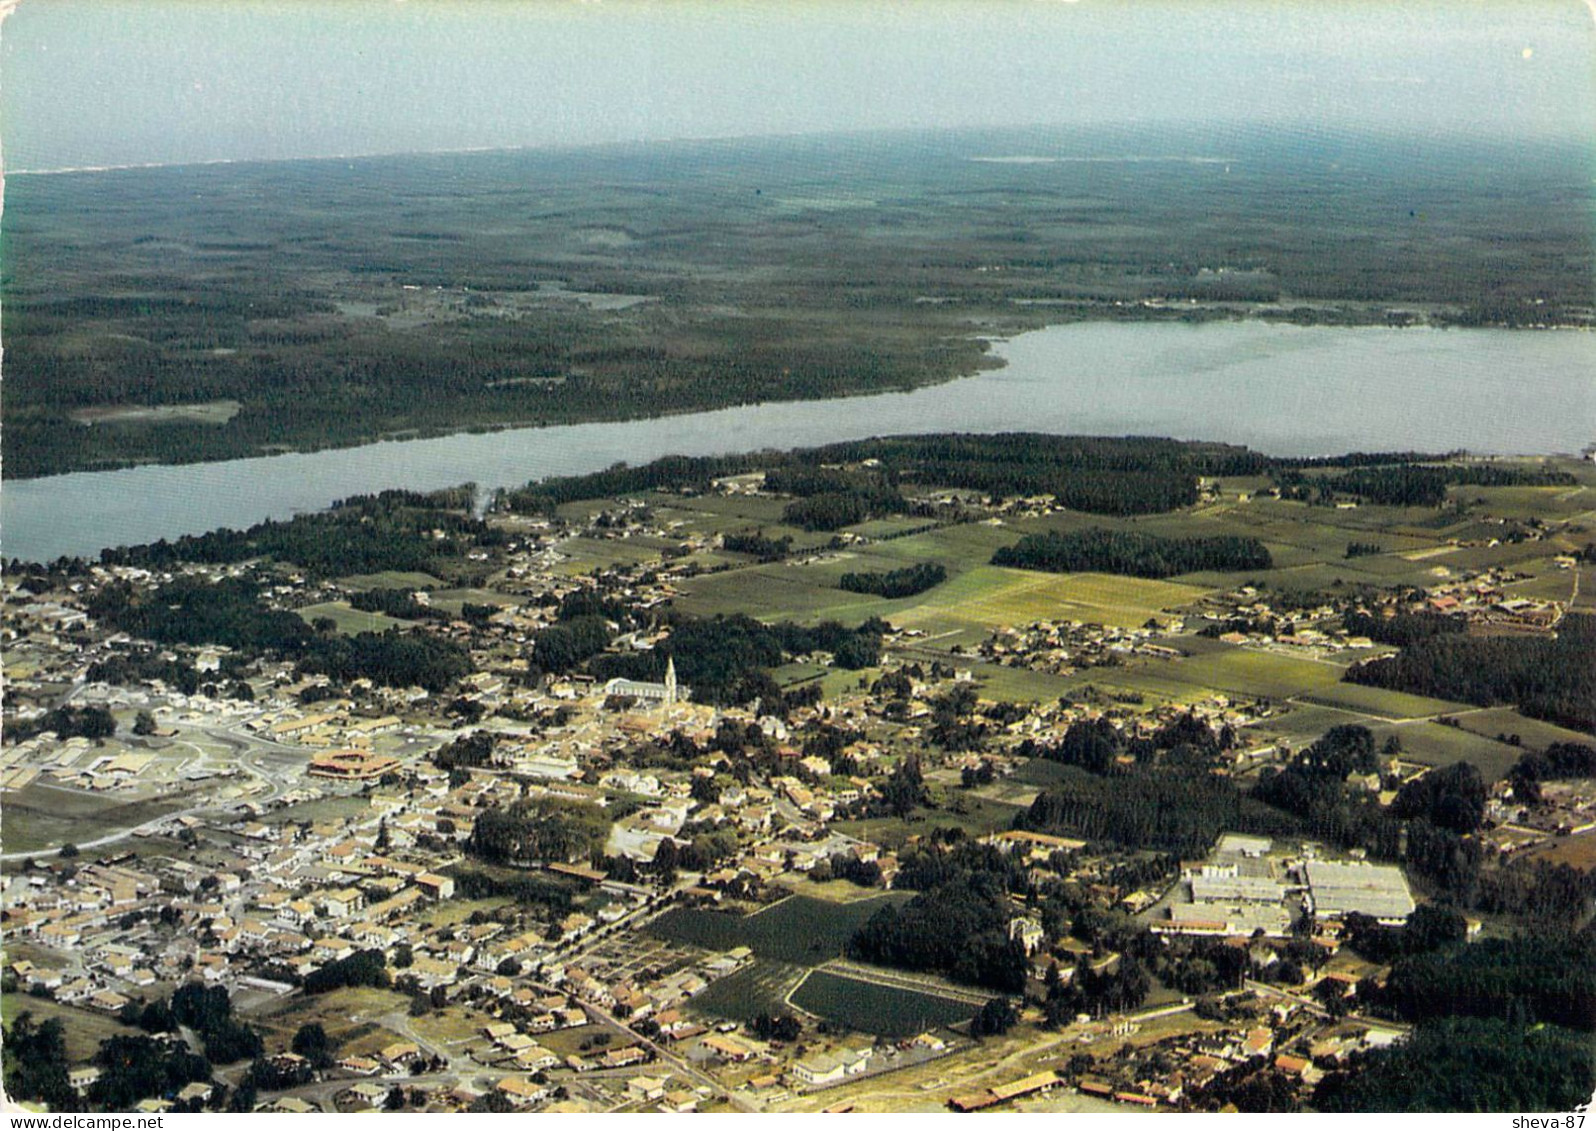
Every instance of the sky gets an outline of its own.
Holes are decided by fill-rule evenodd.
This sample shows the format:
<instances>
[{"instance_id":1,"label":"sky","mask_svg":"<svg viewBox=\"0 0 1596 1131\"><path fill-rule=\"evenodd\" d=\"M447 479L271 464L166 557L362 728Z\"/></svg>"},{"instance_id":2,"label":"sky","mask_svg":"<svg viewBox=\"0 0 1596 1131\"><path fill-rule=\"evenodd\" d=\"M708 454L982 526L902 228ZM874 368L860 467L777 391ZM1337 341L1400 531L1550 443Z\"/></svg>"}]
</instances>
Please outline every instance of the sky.
<instances>
[{"instance_id":1,"label":"sky","mask_svg":"<svg viewBox=\"0 0 1596 1131\"><path fill-rule=\"evenodd\" d=\"M716 0L0 0L11 11L0 27L0 144L8 172L112 165L362 154L904 128L998 125L1203 123L1255 127L1374 129L1385 133L1553 139L1586 143L1596 136L1596 0Z\"/></svg>"}]
</instances>

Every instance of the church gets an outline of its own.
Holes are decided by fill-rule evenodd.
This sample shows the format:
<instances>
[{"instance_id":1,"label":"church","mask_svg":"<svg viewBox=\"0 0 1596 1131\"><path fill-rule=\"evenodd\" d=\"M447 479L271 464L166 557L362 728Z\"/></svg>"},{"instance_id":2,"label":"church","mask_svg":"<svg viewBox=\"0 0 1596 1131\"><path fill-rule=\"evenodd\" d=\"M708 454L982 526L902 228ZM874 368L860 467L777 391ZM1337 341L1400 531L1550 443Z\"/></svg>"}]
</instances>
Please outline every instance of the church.
<instances>
[{"instance_id":1,"label":"church","mask_svg":"<svg viewBox=\"0 0 1596 1131\"><path fill-rule=\"evenodd\" d=\"M621 678L612 679L605 683L603 689L605 696L625 696L669 706L690 699L691 688L679 686L673 658L669 658L663 682L646 682L629 680Z\"/></svg>"}]
</instances>

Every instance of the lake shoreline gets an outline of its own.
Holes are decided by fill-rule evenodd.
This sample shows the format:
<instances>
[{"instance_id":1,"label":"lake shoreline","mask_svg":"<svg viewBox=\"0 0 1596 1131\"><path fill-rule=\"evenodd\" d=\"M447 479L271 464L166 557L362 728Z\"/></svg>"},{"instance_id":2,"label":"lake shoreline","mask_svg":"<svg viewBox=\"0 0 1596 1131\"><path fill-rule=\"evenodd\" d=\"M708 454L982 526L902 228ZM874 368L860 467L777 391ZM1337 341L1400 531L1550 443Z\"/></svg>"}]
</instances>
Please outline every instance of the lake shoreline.
<instances>
[{"instance_id":1,"label":"lake shoreline","mask_svg":"<svg viewBox=\"0 0 1596 1131\"><path fill-rule=\"evenodd\" d=\"M167 458L104 460L91 466L44 474L8 475L0 461L0 484L55 480L74 475L107 473L141 468L194 466L371 447L392 443L574 427L591 424L618 424L761 406L832 402L919 391L954 384L1006 366L1007 359L992 350L1018 337L1064 327L1088 325L1115 326L1204 326L1253 323L1269 327L1293 327L1318 330L1383 330L1407 333L1427 331L1529 334L1593 333L1593 327L1576 324L1521 326L1468 326L1431 321L1392 325L1381 320L1388 307L1378 304L1360 312L1367 321L1326 321L1290 316L1298 307L1258 307L1242 310L1224 303L1201 304L1189 308L1175 304L1142 304L1147 309L1107 318L1095 313L1096 304L1067 300L1019 300L1029 309L1051 309L1081 305L1082 317L1058 319L1007 336L973 333L967 338L987 344L978 364L967 370L891 387L853 389L822 397L779 398L588 416L566 420L531 419L466 423L274 445L268 449L217 458ZM100 412L159 412L171 406L125 405L82 410Z\"/></svg>"},{"instance_id":2,"label":"lake shoreline","mask_svg":"<svg viewBox=\"0 0 1596 1131\"><path fill-rule=\"evenodd\" d=\"M1240 444L1273 456L1318 456L1384 450L1540 455L1575 453L1591 442L1596 336L1471 330L1425 333L1379 328L1308 328L1239 321L1174 324L1069 322L993 341L990 355L1007 363L967 377L901 392L752 405L631 420L466 433L197 464L158 464L6 482L0 494L0 552L9 559L48 560L262 521L325 508L337 499L394 488L432 490L475 482L481 489L514 488L548 476L590 473L621 462L637 465L667 455L711 455L812 446L884 435L956 431L1153 436Z\"/></svg>"}]
</instances>

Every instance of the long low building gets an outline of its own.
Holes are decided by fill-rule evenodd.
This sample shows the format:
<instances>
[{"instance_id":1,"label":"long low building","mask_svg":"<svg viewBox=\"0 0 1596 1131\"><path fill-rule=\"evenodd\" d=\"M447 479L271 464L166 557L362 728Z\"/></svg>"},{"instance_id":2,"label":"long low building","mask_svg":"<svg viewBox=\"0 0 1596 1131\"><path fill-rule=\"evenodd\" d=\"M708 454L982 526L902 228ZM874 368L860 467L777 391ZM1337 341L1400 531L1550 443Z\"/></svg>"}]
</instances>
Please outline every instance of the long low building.
<instances>
[{"instance_id":1,"label":"long low building","mask_svg":"<svg viewBox=\"0 0 1596 1131\"><path fill-rule=\"evenodd\" d=\"M1354 913L1370 916L1383 923L1401 923L1416 907L1405 878L1398 867L1365 863L1338 863L1314 860L1303 865L1313 911L1321 917L1337 918Z\"/></svg>"},{"instance_id":2,"label":"long low building","mask_svg":"<svg viewBox=\"0 0 1596 1131\"><path fill-rule=\"evenodd\" d=\"M1209 902L1279 904L1285 896L1285 887L1278 882L1267 878L1243 875L1218 875L1200 874L1192 877L1190 882L1193 899L1198 902Z\"/></svg>"}]
</instances>

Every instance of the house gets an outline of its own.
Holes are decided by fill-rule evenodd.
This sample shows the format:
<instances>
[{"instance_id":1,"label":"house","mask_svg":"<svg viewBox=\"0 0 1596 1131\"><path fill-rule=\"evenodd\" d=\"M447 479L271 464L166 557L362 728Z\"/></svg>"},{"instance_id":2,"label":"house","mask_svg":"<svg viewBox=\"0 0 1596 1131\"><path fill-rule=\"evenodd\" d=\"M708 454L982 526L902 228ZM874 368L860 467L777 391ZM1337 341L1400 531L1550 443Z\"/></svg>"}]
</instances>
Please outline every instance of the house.
<instances>
[{"instance_id":1,"label":"house","mask_svg":"<svg viewBox=\"0 0 1596 1131\"><path fill-rule=\"evenodd\" d=\"M631 1046L626 1048L610 1050L599 1060L603 1068L619 1068L644 1063L649 1059L649 1052L640 1046Z\"/></svg>"},{"instance_id":2,"label":"house","mask_svg":"<svg viewBox=\"0 0 1596 1131\"><path fill-rule=\"evenodd\" d=\"M546 1097L549 1093L548 1089L536 1084L523 1077L509 1076L499 1081L495 1089L517 1108L528 1106Z\"/></svg>"},{"instance_id":3,"label":"house","mask_svg":"<svg viewBox=\"0 0 1596 1131\"><path fill-rule=\"evenodd\" d=\"M254 1111L258 1112L303 1114L308 1113L316 1113L321 1110L314 1105L296 1096L282 1096L270 1100L255 1107Z\"/></svg>"},{"instance_id":4,"label":"house","mask_svg":"<svg viewBox=\"0 0 1596 1131\"><path fill-rule=\"evenodd\" d=\"M178 1102L185 1103L198 1102L203 1103L209 1100L214 1091L214 1085L204 1082L191 1082L178 1091L175 1098Z\"/></svg>"},{"instance_id":5,"label":"house","mask_svg":"<svg viewBox=\"0 0 1596 1131\"><path fill-rule=\"evenodd\" d=\"M701 1041L701 1047L709 1050L725 1061L731 1063L742 1063L751 1059L756 1055L752 1048L730 1035L712 1034Z\"/></svg>"},{"instance_id":6,"label":"house","mask_svg":"<svg viewBox=\"0 0 1596 1131\"><path fill-rule=\"evenodd\" d=\"M364 896L355 888L342 888L328 893L322 898L330 917L341 919L351 917L364 906Z\"/></svg>"},{"instance_id":7,"label":"house","mask_svg":"<svg viewBox=\"0 0 1596 1131\"><path fill-rule=\"evenodd\" d=\"M1011 940L1019 942L1027 955L1035 953L1043 944L1045 937L1041 923L1035 919L1022 917L1011 920L1009 924L1009 936Z\"/></svg>"},{"instance_id":8,"label":"house","mask_svg":"<svg viewBox=\"0 0 1596 1131\"><path fill-rule=\"evenodd\" d=\"M627 1097L640 1102L650 1102L659 1100L664 1098L668 1078L661 1078L638 1075L627 1080Z\"/></svg>"},{"instance_id":9,"label":"house","mask_svg":"<svg viewBox=\"0 0 1596 1131\"><path fill-rule=\"evenodd\" d=\"M395 1042L381 1049L377 1055L386 1067L392 1070L405 1068L421 1060L421 1050L415 1042Z\"/></svg>"},{"instance_id":10,"label":"house","mask_svg":"<svg viewBox=\"0 0 1596 1131\"><path fill-rule=\"evenodd\" d=\"M109 1013L115 1013L128 1004L131 999L110 989L102 989L91 994L88 999L88 1004L93 1007Z\"/></svg>"},{"instance_id":11,"label":"house","mask_svg":"<svg viewBox=\"0 0 1596 1131\"><path fill-rule=\"evenodd\" d=\"M336 1063L339 1068L357 1075L374 1075L383 1067L379 1061L368 1057L360 1056L347 1056ZM381 1089L380 1086L372 1085L379 1088L384 1096L387 1089Z\"/></svg>"},{"instance_id":12,"label":"house","mask_svg":"<svg viewBox=\"0 0 1596 1131\"><path fill-rule=\"evenodd\" d=\"M533 1043L515 1053L516 1066L522 1071L533 1073L558 1066L560 1062L558 1057L542 1046Z\"/></svg>"},{"instance_id":13,"label":"house","mask_svg":"<svg viewBox=\"0 0 1596 1131\"><path fill-rule=\"evenodd\" d=\"M436 900L443 901L453 897L455 889L454 880L448 877L441 876L431 873L423 873L414 877L414 883L427 895Z\"/></svg>"},{"instance_id":14,"label":"house","mask_svg":"<svg viewBox=\"0 0 1596 1131\"><path fill-rule=\"evenodd\" d=\"M666 1110L677 1113L691 1113L696 1112L699 1099L695 1093L685 1089L666 1092L662 1102Z\"/></svg>"},{"instance_id":15,"label":"house","mask_svg":"<svg viewBox=\"0 0 1596 1131\"><path fill-rule=\"evenodd\" d=\"M380 1108L389 1092L389 1087L381 1084L373 1083L358 1083L338 1093L335 1098L341 1102L360 1105L369 1109Z\"/></svg>"}]
</instances>

